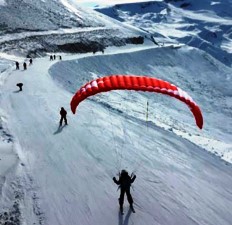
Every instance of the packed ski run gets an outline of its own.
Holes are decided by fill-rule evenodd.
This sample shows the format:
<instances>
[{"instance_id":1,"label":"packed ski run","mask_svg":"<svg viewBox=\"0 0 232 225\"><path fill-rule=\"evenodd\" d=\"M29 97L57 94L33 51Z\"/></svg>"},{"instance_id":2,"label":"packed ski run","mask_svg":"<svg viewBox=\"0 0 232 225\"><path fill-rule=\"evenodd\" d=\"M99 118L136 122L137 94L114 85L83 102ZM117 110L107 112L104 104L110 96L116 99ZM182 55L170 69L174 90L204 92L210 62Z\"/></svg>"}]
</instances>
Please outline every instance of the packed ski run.
<instances>
[{"instance_id":1,"label":"packed ski run","mask_svg":"<svg viewBox=\"0 0 232 225\"><path fill-rule=\"evenodd\" d=\"M231 127L232 123L231 106L231 67L201 49L168 41L162 45L156 45L148 39L141 45L127 45L123 47L106 47L104 52L73 54L51 52L42 57L25 58L18 54L14 54L15 50L0 53L0 183L1 190L0 207L0 224L83 224L118 224L122 225L143 224L202 224L212 225L219 224L231 224L232 180L231 166L232 158ZM71 110L71 101L80 88L90 81L113 75L144 76L167 81L188 93L201 109L204 120L203 130L197 128L193 115L184 103L174 98L158 93L123 90L112 90L90 96L80 103L75 115ZM30 32L3 35L5 42L10 35L17 43L17 35L30 37ZM78 14L71 1L61 0L63 5ZM0 4L5 5L5 1Z\"/></svg>"}]
</instances>

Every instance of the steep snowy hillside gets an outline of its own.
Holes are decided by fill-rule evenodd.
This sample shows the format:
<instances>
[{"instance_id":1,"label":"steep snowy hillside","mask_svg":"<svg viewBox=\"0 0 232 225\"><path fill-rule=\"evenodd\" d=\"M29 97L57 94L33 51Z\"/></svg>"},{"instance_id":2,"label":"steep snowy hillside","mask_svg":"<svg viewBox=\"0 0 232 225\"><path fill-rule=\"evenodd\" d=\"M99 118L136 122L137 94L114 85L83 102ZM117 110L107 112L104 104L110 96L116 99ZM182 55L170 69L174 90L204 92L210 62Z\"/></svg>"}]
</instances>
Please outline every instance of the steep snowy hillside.
<instances>
[{"instance_id":1,"label":"steep snowy hillside","mask_svg":"<svg viewBox=\"0 0 232 225\"><path fill-rule=\"evenodd\" d=\"M187 47L175 49L165 47L144 50L134 49L107 49L104 55L83 54L75 55L63 55L63 60L54 65L55 61L49 61L48 57L34 60L33 64L26 71L9 69L5 71L8 75L0 89L1 117L1 132L3 136L3 147L0 152L2 169L0 208L0 223L12 222L10 224L41 225L65 224L74 225L106 224L131 225L165 225L169 224L182 225L213 225L217 224L230 225L231 191L232 180L231 165L214 155L214 148L223 159L231 160L231 107L230 103L231 69L201 51ZM110 73L147 74L168 80L186 90L202 108L205 122L202 132L198 129L188 108L182 103L172 98L158 94L123 91L114 91L93 96L80 104L76 116L71 113L69 104L74 92L85 82ZM135 215L130 211L126 199L124 207L125 213L123 217L118 211L118 199L119 193L112 179L120 170L125 168L130 172L134 172L137 176L131 192L135 202ZM68 126L59 127L59 110L62 105L68 112ZM23 92L19 92L15 84L19 82L24 82ZM146 123L146 104L149 100L149 119ZM194 71L197 66L206 73L200 75ZM220 80L220 73L228 74L226 80ZM225 84L222 94L218 89ZM12 148L18 157L12 155ZM213 154L208 153L205 149L211 150ZM10 170L7 161L11 166Z\"/></svg>"},{"instance_id":2,"label":"steep snowy hillside","mask_svg":"<svg viewBox=\"0 0 232 225\"><path fill-rule=\"evenodd\" d=\"M143 3L119 5L105 9L96 9L113 17L109 17L93 10L80 8L78 0L0 0L0 193L0 225L175 225L231 225L232 191L232 98L231 1L187 0L162 0ZM184 103L167 95L157 93L122 90L106 92L89 97L79 104L75 116L70 109L70 102L75 92L88 81L112 74L143 75L166 80L187 92L200 107L204 118L203 130L198 129L191 111ZM111 178L117 177L122 169L128 170L129 174L134 173L137 177L131 188L136 213L132 213L125 196L124 215L119 212L118 198L121 192ZM67 110L68 125L59 125L61 106ZM45 55L45 57L34 57L31 65L26 55L31 56ZM63 57L50 60L48 55L55 54ZM19 61L20 69L15 70L15 61ZM22 91L18 89L17 83L23 83ZM25 62L28 66L25 71L21 65ZM145 40L143 45L124 45L128 43L141 44ZM83 54L69 54L76 51Z\"/></svg>"},{"instance_id":3,"label":"steep snowy hillside","mask_svg":"<svg viewBox=\"0 0 232 225\"><path fill-rule=\"evenodd\" d=\"M115 45L119 46L128 43L136 43L136 38L142 33L137 30L129 26L125 26L110 18L96 12L90 9L83 9L73 0L58 0L43 1L31 0L6 0L4 4L0 4L0 50L7 53L34 56L43 54L47 52L65 51L70 52L88 52L97 49L98 51L106 47L106 46Z\"/></svg>"},{"instance_id":4,"label":"steep snowy hillside","mask_svg":"<svg viewBox=\"0 0 232 225\"><path fill-rule=\"evenodd\" d=\"M133 53L123 54L119 54L85 58L74 61L60 62L51 68L53 78L61 83L63 87L75 93L76 87L81 87L84 83L100 76L115 74L129 74L146 75L166 80L177 85L190 93L194 100L200 103L204 116L205 123L203 131L204 135L196 129L194 121L187 107L181 107L176 110L176 105L182 106L182 104L162 95L152 95L149 93L140 93L139 97L144 100L136 100L137 93L130 94L126 96L124 92L117 92L116 96L122 99L115 104L115 96L107 94L93 97L97 103L105 105L117 111L122 111L122 105L118 102L123 102L123 108L130 117L145 119L143 111L145 111L147 99L150 103L149 118L153 121L168 129L174 130L204 148L219 155L226 160L232 162L231 128L232 124L231 79L231 69L227 67L203 52L192 48L184 47L177 49L173 49L169 47L163 48L155 48ZM180 121L176 121L180 113L182 115ZM88 65L93 65L91 71ZM206 142L206 137L211 140ZM53 71L61 71L57 74ZM214 137L211 137L213 129ZM185 127L189 127L187 132ZM66 74L65 80L63 74ZM196 64L198 69L196 72ZM164 112L168 112L166 116Z\"/></svg>"},{"instance_id":5,"label":"steep snowy hillside","mask_svg":"<svg viewBox=\"0 0 232 225\"><path fill-rule=\"evenodd\" d=\"M117 5L105 8L96 8L96 10L125 23L135 26L148 33L147 37L153 40L156 45L164 45L167 43L177 43L192 46L204 50L214 57L228 66L232 66L232 1L228 0L215 2L215 1L208 0L180 1L164 0L162 1L152 1L144 3L134 3Z\"/></svg>"}]
</instances>

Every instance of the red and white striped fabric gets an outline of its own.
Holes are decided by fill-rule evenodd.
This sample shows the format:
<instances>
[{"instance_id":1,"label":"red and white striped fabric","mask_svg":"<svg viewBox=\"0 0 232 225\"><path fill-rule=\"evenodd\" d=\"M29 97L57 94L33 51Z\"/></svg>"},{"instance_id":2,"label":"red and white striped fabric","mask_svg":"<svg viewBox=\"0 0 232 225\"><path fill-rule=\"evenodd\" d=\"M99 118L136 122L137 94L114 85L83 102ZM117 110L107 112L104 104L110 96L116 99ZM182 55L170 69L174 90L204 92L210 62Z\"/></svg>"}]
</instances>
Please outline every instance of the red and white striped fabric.
<instances>
[{"instance_id":1,"label":"red and white striped fabric","mask_svg":"<svg viewBox=\"0 0 232 225\"><path fill-rule=\"evenodd\" d=\"M201 111L199 107L187 93L174 85L169 83L169 82L154 78L150 77L143 76L125 75L113 75L111 76L102 77L87 83L79 89L73 97L71 101L71 109L74 114L79 103L88 97L96 94L101 92L105 92L113 90L129 90L142 91L155 92L165 94L173 97L178 99L183 102L189 107L195 118L197 126L202 130L203 124L203 117Z\"/></svg>"}]
</instances>

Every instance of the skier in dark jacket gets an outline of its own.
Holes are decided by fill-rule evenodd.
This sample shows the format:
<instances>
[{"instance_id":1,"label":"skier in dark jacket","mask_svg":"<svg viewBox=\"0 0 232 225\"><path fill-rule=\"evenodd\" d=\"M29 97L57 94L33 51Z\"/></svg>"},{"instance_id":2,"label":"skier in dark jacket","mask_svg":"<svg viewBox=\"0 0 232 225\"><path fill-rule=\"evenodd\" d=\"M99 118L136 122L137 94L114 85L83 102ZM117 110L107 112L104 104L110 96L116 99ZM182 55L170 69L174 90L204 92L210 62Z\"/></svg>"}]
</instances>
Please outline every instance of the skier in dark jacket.
<instances>
[{"instance_id":1,"label":"skier in dark jacket","mask_svg":"<svg viewBox=\"0 0 232 225\"><path fill-rule=\"evenodd\" d=\"M19 70L19 62L17 61L15 62L16 66L16 70Z\"/></svg>"},{"instance_id":2,"label":"skier in dark jacket","mask_svg":"<svg viewBox=\"0 0 232 225\"><path fill-rule=\"evenodd\" d=\"M27 68L27 65L25 61L23 64L24 70L28 69Z\"/></svg>"},{"instance_id":3,"label":"skier in dark jacket","mask_svg":"<svg viewBox=\"0 0 232 225\"><path fill-rule=\"evenodd\" d=\"M60 122L60 126L62 126L62 121L64 120L66 126L67 124L67 117L66 119L67 112L62 106L60 112L61 117Z\"/></svg>"},{"instance_id":4,"label":"skier in dark jacket","mask_svg":"<svg viewBox=\"0 0 232 225\"><path fill-rule=\"evenodd\" d=\"M19 91L23 91L22 90L23 83L18 83L15 85L19 87Z\"/></svg>"},{"instance_id":5,"label":"skier in dark jacket","mask_svg":"<svg viewBox=\"0 0 232 225\"><path fill-rule=\"evenodd\" d=\"M30 65L32 65L33 61L31 57L29 61Z\"/></svg>"},{"instance_id":6,"label":"skier in dark jacket","mask_svg":"<svg viewBox=\"0 0 232 225\"><path fill-rule=\"evenodd\" d=\"M118 185L120 185L120 191L121 189L119 200L120 209L121 213L123 213L123 209L124 197L125 193L126 193L128 201L130 205L131 210L134 212L133 203L133 199L130 193L130 187L132 183L133 183L136 178L136 175L129 176L127 171L123 170L122 170L120 175L119 176L119 180L118 180L114 177L113 176L113 181Z\"/></svg>"}]
</instances>

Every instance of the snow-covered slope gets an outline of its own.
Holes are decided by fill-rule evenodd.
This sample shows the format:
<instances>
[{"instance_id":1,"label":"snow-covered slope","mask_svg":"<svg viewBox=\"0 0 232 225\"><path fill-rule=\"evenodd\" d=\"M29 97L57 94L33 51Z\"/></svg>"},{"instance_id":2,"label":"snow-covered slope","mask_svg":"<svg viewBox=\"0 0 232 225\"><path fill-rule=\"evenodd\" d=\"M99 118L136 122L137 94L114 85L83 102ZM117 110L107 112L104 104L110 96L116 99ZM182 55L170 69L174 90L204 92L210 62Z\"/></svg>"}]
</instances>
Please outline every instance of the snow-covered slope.
<instances>
[{"instance_id":1,"label":"snow-covered slope","mask_svg":"<svg viewBox=\"0 0 232 225\"><path fill-rule=\"evenodd\" d=\"M102 95L94 97L98 103L108 106L118 111L122 110L121 102L123 102L123 108L128 115L145 120L144 113L146 109L146 101L150 101L150 120L163 126L170 129L175 130L203 147L214 153L221 155L221 157L231 162L232 158L231 145L232 108L231 99L231 69L222 64L203 52L192 48L184 47L177 49L167 47L165 48L155 48L134 53L120 54L86 58L74 61L66 62L60 62L50 69L55 80L63 84L61 86L74 93L77 87L81 86L86 82L96 77L101 76L115 74L129 74L146 75L163 79L175 84L190 93L194 100L199 103L204 115L205 123L203 133L197 131L192 115L187 107L181 107L182 103L177 102L172 99L162 95L152 95L149 93L136 93L125 95L126 93L116 92L117 102L113 94ZM205 138L212 139L205 143ZM180 121L176 118L181 114ZM90 64L94 69L89 69ZM110 104L116 101L115 105ZM180 108L175 107L180 104ZM63 74L66 74L65 80ZM213 131L213 137L210 137ZM198 69L196 72L196 64ZM166 116L164 112L168 112ZM135 98L138 94L138 99ZM185 128L188 127L188 132Z\"/></svg>"},{"instance_id":2,"label":"snow-covered slope","mask_svg":"<svg viewBox=\"0 0 232 225\"><path fill-rule=\"evenodd\" d=\"M0 49L2 52L24 56L28 55L33 56L43 55L47 52L65 51L70 52L87 52L91 51L95 48L101 49L107 46L114 45L118 46L133 42L132 38L140 36L141 33L137 29L127 25L123 25L116 20L114 20L95 11L90 9L84 9L79 6L76 1L70 0L52 0L48 1L36 0L7 0L4 4L0 4Z\"/></svg>"},{"instance_id":3,"label":"snow-covered slope","mask_svg":"<svg viewBox=\"0 0 232 225\"><path fill-rule=\"evenodd\" d=\"M48 56L33 59L33 64L26 70L22 70L22 63L29 60L16 56L21 52L25 53L30 49L39 49L38 44L47 51L59 50L58 45L72 47L70 43L98 41L108 46L109 42L120 45L127 39L141 34L139 23L144 25L150 21L149 15L144 11L143 22L139 16L134 24L139 28L134 28L95 12L96 18L95 24L105 23L99 26L73 27L71 16L82 18L76 0L44 1L20 1L39 8L36 16L42 15L42 4L46 4L45 10L53 12L48 3L55 5L59 11L51 14L60 13L70 27L29 31L21 30L14 33L2 33L0 58L0 224L17 225L100 225L104 224L133 225L231 225L232 179L232 144L231 139L232 113L232 68L221 57L225 56L224 47L230 45L230 29L226 35L222 34L223 43L228 38L227 45L209 43L215 54L198 45L190 47L188 41L189 36L199 38L199 30L215 28L229 28L230 16L222 15L223 10L229 12L224 6L219 10L221 4L207 1L200 8L200 1L191 1L191 5L182 5L187 1L161 1L155 3L145 3L143 10L149 11L147 4L154 10L157 4L170 8L169 17L165 10L155 15L162 17L159 32L147 31L146 36L151 39L151 34L156 45L149 41L142 45L129 45L122 47L107 47L104 54L100 53L70 54L59 53L64 60L50 61ZM111 74L129 74L153 76L173 83L189 93L202 109L204 120L204 129L199 130L189 109L181 102L173 98L159 94L130 91L114 91L93 96L80 104L75 115L70 112L70 101L75 91L87 81ZM125 198L125 216L119 215L117 186L111 180L122 169L127 169L129 173L134 172L137 176L131 192L133 197L136 213L132 213ZM68 126L59 127L59 111L62 106L68 111ZM14 1L0 0L0 7L9 7ZM194 18L193 26L186 29L188 18ZM23 91L19 92L16 83L23 82ZM121 6L127 8L127 12L132 12L135 5ZM15 71L15 61L20 61L20 70ZM52 26L56 26L60 21L51 19ZM136 13L132 16L126 16L127 21L137 17ZM149 103L147 122L146 118L147 100ZM45 20L41 18L41 28ZM169 33L165 34L165 24ZM179 28L183 22L184 30Z\"/></svg>"},{"instance_id":4,"label":"snow-covered slope","mask_svg":"<svg viewBox=\"0 0 232 225\"><path fill-rule=\"evenodd\" d=\"M47 1L39 0L38 1L32 0L7 0L4 4L0 4L0 11L1 9L0 20L1 32L5 33L9 33L21 31L33 31L56 30L62 28L85 27L101 27L106 26L107 22L103 17L91 10L81 8L75 1L67 0L51 0Z\"/></svg>"},{"instance_id":5,"label":"snow-covered slope","mask_svg":"<svg viewBox=\"0 0 232 225\"><path fill-rule=\"evenodd\" d=\"M197 50L184 47L180 49L165 48L145 50L136 52L135 49L125 49L119 54L114 55L118 50L114 48L99 56L87 55L62 56L64 60L52 65L48 58L36 59L27 71L8 71L9 76L1 88L1 102L4 122L3 131L8 130L11 136L12 144L19 157L15 168L8 172L6 178L3 182L1 204L2 208L1 221L6 221L6 217L12 217L16 221L20 220L24 224L127 224L203 224L212 225L216 223L230 225L231 190L232 180L231 166L203 149L222 151L229 161L231 154L231 117L230 94L231 70L219 62ZM205 123L203 131L199 131L190 112L183 104L173 99L158 94L117 91L94 96L80 105L76 115L72 115L69 106L72 94L79 86L89 80L109 73L148 74L171 81L187 91L202 107ZM118 195L117 188L111 180L123 167L138 174L132 192L135 202L136 214L132 214L125 202L125 216L118 215ZM68 126L58 128L59 110L61 106L68 110ZM222 93L217 90L225 82L218 77L222 71L226 76L227 82ZM190 65L197 60L196 65L206 72L200 76ZM146 100L149 100L149 123L145 122ZM15 85L19 81L24 83L23 92L18 92Z\"/></svg>"},{"instance_id":6,"label":"snow-covered slope","mask_svg":"<svg viewBox=\"0 0 232 225\"><path fill-rule=\"evenodd\" d=\"M179 1L152 1L144 3L140 3L120 4L104 8L96 8L96 10L121 21L126 24L129 24L148 32L147 38L154 39L156 44L163 45L167 43L178 43L188 45L202 49L228 66L232 65L232 4L232 0L219 1L217 2L209 0Z\"/></svg>"}]
</instances>

